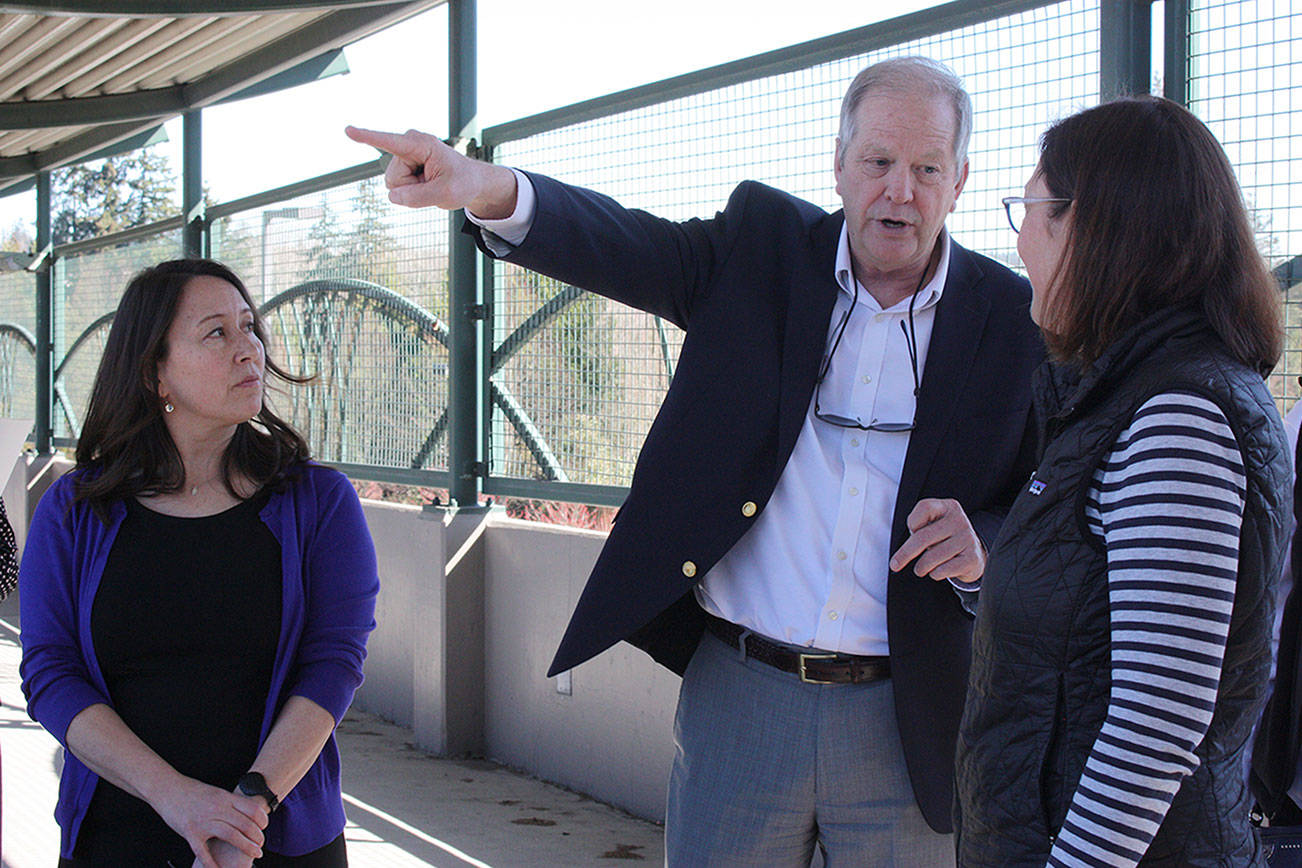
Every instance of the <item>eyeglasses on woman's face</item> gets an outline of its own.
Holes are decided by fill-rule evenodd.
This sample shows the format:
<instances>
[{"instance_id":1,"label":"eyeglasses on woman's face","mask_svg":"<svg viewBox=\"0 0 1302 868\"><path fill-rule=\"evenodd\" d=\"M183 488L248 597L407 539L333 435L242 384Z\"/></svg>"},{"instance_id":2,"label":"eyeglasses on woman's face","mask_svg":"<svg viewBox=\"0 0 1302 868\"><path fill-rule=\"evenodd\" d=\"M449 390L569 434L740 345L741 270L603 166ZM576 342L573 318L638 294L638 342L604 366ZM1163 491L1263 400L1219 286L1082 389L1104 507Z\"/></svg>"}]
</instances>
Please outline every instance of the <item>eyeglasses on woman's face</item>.
<instances>
[{"instance_id":1,"label":"eyeglasses on woman's face","mask_svg":"<svg viewBox=\"0 0 1302 868\"><path fill-rule=\"evenodd\" d=\"M1070 198L1048 197L1027 197L1011 196L1002 199L1010 226L1015 233L1020 233L1026 214L1027 206L1034 204L1047 203L1069 203L1074 201Z\"/></svg>"}]
</instances>

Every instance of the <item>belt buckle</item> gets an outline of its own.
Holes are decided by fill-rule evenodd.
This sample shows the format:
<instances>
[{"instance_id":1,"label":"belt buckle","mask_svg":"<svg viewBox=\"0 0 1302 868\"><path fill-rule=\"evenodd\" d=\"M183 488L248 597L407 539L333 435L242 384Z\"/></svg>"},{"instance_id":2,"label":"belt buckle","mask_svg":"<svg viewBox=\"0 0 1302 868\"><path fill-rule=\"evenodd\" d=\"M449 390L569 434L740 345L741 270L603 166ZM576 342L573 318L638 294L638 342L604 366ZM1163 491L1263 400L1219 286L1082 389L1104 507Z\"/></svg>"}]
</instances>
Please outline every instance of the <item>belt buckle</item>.
<instances>
[{"instance_id":1,"label":"belt buckle","mask_svg":"<svg viewBox=\"0 0 1302 868\"><path fill-rule=\"evenodd\" d=\"M801 682L809 684L826 685L838 683L833 681L814 679L807 676L806 667L807 661L816 660L831 660L836 658L838 654L816 654L798 653L798 672Z\"/></svg>"}]
</instances>

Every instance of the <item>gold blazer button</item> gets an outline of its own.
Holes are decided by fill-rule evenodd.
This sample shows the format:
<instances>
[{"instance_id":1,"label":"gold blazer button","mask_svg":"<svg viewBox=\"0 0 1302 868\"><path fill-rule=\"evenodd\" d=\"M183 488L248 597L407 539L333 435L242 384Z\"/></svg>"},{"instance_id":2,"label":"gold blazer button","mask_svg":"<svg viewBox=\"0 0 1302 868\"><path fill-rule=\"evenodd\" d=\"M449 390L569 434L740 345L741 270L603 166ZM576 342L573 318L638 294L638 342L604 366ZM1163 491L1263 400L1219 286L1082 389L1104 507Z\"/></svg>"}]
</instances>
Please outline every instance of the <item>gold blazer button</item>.
<instances>
[{"instance_id":1,"label":"gold blazer button","mask_svg":"<svg viewBox=\"0 0 1302 868\"><path fill-rule=\"evenodd\" d=\"M697 569L695 563L689 560L684 562L682 566L682 572L685 576L690 578L695 576Z\"/></svg>"},{"instance_id":2,"label":"gold blazer button","mask_svg":"<svg viewBox=\"0 0 1302 868\"><path fill-rule=\"evenodd\" d=\"M746 517L753 517L757 511L757 506L754 502L748 501L741 506L741 513Z\"/></svg>"}]
</instances>

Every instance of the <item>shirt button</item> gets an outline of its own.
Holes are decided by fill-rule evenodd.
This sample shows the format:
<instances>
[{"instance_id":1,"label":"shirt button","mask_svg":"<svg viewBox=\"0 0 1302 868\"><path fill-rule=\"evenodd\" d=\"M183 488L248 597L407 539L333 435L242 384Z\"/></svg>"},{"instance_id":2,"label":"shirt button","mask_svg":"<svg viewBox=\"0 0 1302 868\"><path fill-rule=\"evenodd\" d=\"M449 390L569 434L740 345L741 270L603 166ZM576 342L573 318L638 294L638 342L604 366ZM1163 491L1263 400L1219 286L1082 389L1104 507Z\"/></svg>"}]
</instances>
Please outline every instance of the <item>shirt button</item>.
<instances>
[{"instance_id":1,"label":"shirt button","mask_svg":"<svg viewBox=\"0 0 1302 868\"><path fill-rule=\"evenodd\" d=\"M828 614L829 620L836 621L839 617L839 612L833 611Z\"/></svg>"},{"instance_id":2,"label":"shirt button","mask_svg":"<svg viewBox=\"0 0 1302 868\"><path fill-rule=\"evenodd\" d=\"M749 518L754 516L757 511L757 506L754 502L748 501L742 505L741 510L742 515Z\"/></svg>"},{"instance_id":3,"label":"shirt button","mask_svg":"<svg viewBox=\"0 0 1302 868\"><path fill-rule=\"evenodd\" d=\"M859 490L855 487L851 487L848 492L850 496L858 496Z\"/></svg>"},{"instance_id":4,"label":"shirt button","mask_svg":"<svg viewBox=\"0 0 1302 868\"><path fill-rule=\"evenodd\" d=\"M685 576L690 578L695 576L697 569L695 563L689 560L684 562L682 566L682 572Z\"/></svg>"},{"instance_id":5,"label":"shirt button","mask_svg":"<svg viewBox=\"0 0 1302 868\"><path fill-rule=\"evenodd\" d=\"M852 447L857 447L860 445L858 437L852 438L850 442Z\"/></svg>"},{"instance_id":6,"label":"shirt button","mask_svg":"<svg viewBox=\"0 0 1302 868\"><path fill-rule=\"evenodd\" d=\"M872 377L869 375L865 375L861 378L863 383L868 384L872 382Z\"/></svg>"},{"instance_id":7,"label":"shirt button","mask_svg":"<svg viewBox=\"0 0 1302 868\"><path fill-rule=\"evenodd\" d=\"M844 561L847 557L847 553L843 550L837 552L836 556L838 560Z\"/></svg>"}]
</instances>

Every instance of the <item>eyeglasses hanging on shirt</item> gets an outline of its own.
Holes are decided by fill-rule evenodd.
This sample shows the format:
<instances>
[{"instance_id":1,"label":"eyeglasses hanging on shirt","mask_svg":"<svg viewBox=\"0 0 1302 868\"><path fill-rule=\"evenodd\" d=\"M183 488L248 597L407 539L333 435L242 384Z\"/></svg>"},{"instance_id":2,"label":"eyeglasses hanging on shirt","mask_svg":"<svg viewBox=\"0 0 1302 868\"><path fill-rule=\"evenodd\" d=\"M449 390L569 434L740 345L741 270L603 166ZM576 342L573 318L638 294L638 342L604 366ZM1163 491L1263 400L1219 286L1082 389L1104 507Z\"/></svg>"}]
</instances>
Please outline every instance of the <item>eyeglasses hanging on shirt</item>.
<instances>
[{"instance_id":1,"label":"eyeglasses hanging on shirt","mask_svg":"<svg viewBox=\"0 0 1302 868\"><path fill-rule=\"evenodd\" d=\"M907 327L903 320L899 324L904 334L911 364L914 387L913 393L915 400L915 419L907 422L892 422L875 419L866 423L860 418L822 411L820 401L822 384L830 368L832 358L844 334L850 315L857 305L859 282L855 280L855 288L851 304L842 317L831 350L825 358L816 381L814 411L815 419L840 427L888 433L905 433L914 430L916 419L916 399L920 389L920 384L917 361L917 347L913 316L915 302L926 278L926 269L910 299L907 314Z\"/></svg>"}]
</instances>

